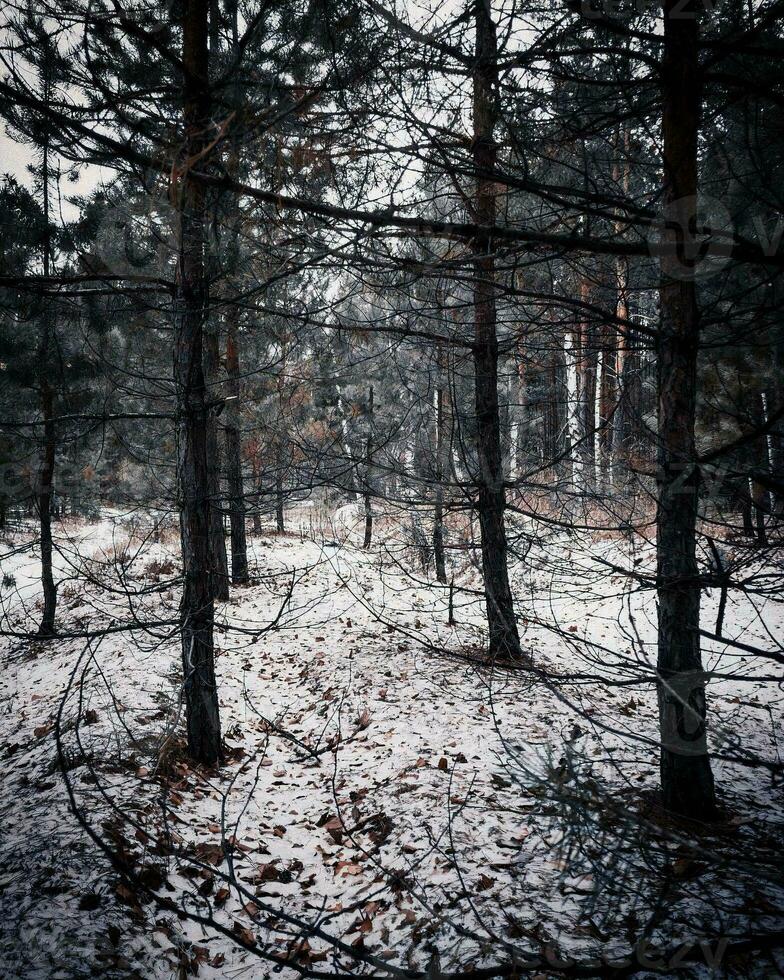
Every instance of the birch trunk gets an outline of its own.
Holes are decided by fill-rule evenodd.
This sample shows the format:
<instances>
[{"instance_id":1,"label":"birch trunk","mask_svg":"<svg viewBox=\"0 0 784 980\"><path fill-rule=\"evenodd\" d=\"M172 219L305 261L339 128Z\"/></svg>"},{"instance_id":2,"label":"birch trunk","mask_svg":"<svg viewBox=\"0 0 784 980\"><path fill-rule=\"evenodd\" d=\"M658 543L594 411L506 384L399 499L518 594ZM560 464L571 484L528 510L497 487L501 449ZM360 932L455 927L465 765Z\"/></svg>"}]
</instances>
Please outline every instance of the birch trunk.
<instances>
[{"instance_id":1,"label":"birch trunk","mask_svg":"<svg viewBox=\"0 0 784 980\"><path fill-rule=\"evenodd\" d=\"M564 351L566 366L567 428L569 439L569 451L572 485L577 492L582 492L584 487L582 454L580 450L581 422L578 367L579 353L576 342L576 334L573 329L567 328L564 338Z\"/></svg>"}]
</instances>

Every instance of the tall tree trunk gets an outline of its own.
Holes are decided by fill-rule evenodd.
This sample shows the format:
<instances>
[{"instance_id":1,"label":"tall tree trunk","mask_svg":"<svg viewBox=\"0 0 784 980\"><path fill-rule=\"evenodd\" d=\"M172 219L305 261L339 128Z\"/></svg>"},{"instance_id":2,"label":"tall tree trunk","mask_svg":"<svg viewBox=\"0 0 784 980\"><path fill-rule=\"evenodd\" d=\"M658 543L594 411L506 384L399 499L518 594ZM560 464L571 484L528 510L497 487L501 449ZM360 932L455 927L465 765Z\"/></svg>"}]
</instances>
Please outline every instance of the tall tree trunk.
<instances>
[{"instance_id":1,"label":"tall tree trunk","mask_svg":"<svg viewBox=\"0 0 784 980\"><path fill-rule=\"evenodd\" d=\"M221 392L220 371L219 325L216 316L208 314L204 331L204 369L207 403L213 405L207 410L206 425L208 484L210 497L210 549L212 561L212 582L213 594L216 599L225 600L229 599L229 578L228 561L223 523L221 491L221 458L216 407Z\"/></svg>"},{"instance_id":2,"label":"tall tree trunk","mask_svg":"<svg viewBox=\"0 0 784 980\"><path fill-rule=\"evenodd\" d=\"M754 531L751 492L748 486L748 481L747 479L742 487L739 496L739 505L742 519L743 529L743 534L748 537L754 537Z\"/></svg>"},{"instance_id":3,"label":"tall tree trunk","mask_svg":"<svg viewBox=\"0 0 784 980\"><path fill-rule=\"evenodd\" d=\"M367 421L368 427L366 441L366 461L364 503L365 525L363 548L369 548L372 541L373 522L371 477L373 449L374 390L371 384L369 390Z\"/></svg>"},{"instance_id":4,"label":"tall tree trunk","mask_svg":"<svg viewBox=\"0 0 784 980\"><path fill-rule=\"evenodd\" d=\"M178 471L181 537L184 583L181 610L182 650L187 731L189 755L200 763L215 764L222 756L220 720L214 664L213 631L213 595L211 577L211 496L207 461L208 421L203 359L203 329L209 293L205 273L205 204L203 187L189 176L186 163L205 148L209 115L207 27L207 0L186 0L183 27L183 112L185 135L179 183L174 189L179 195L179 234L174 316L174 372L178 419Z\"/></svg>"},{"instance_id":5,"label":"tall tree trunk","mask_svg":"<svg viewBox=\"0 0 784 980\"><path fill-rule=\"evenodd\" d=\"M444 480L446 475L449 443L446 420L448 400L448 374L443 363L441 350L437 350L437 368L438 376L435 397L435 414L436 440L435 475L436 481L434 515L433 545L434 563L438 582L445 585L447 581L444 542Z\"/></svg>"},{"instance_id":6,"label":"tall tree trunk","mask_svg":"<svg viewBox=\"0 0 784 980\"><path fill-rule=\"evenodd\" d=\"M568 466L573 491L581 492L584 488L583 459L580 443L582 432L581 426L582 420L580 408L579 369L580 353L579 349L580 333L570 325L565 328L563 344L565 364L567 430L569 451Z\"/></svg>"},{"instance_id":7,"label":"tall tree trunk","mask_svg":"<svg viewBox=\"0 0 784 980\"><path fill-rule=\"evenodd\" d=\"M511 405L512 420L510 436L510 460L509 471L511 480L516 481L519 477L523 467L523 462L527 440L527 397L525 351L525 333L522 332L516 348L513 362L514 368L510 386L513 394L510 399Z\"/></svg>"},{"instance_id":8,"label":"tall tree trunk","mask_svg":"<svg viewBox=\"0 0 784 980\"><path fill-rule=\"evenodd\" d=\"M617 400L613 417L613 443L614 447L613 462L614 484L620 485L627 481L628 475L629 413L629 396L628 387L630 375L629 335L626 329L619 337L616 354L615 369ZM629 315L625 297L618 296L617 315L625 318Z\"/></svg>"},{"instance_id":9,"label":"tall tree trunk","mask_svg":"<svg viewBox=\"0 0 784 980\"><path fill-rule=\"evenodd\" d=\"M51 359L52 325L48 300L44 299L38 355L39 389L43 426L43 451L37 491L37 500L41 545L41 576L44 605L42 617L37 635L44 637L52 635L56 610L57 592L53 577L51 517L56 445L53 405L53 393L49 377L49 367ZM48 135L44 137L42 169L43 205L45 232L43 255L43 274L48 277L50 273L49 174L49 144ZM48 102L49 96L49 82L45 79L44 94Z\"/></svg>"},{"instance_id":10,"label":"tall tree trunk","mask_svg":"<svg viewBox=\"0 0 784 980\"><path fill-rule=\"evenodd\" d=\"M285 457L288 444L285 422L284 392L287 363L286 337L282 341L282 354L281 365L277 380L277 426L275 436L275 489L276 511L276 525L279 533L285 533L285 518L284 477Z\"/></svg>"},{"instance_id":11,"label":"tall tree trunk","mask_svg":"<svg viewBox=\"0 0 784 980\"><path fill-rule=\"evenodd\" d=\"M39 637L51 636L54 632L57 592L53 577L51 516L56 443L53 416L53 394L47 375L47 364L49 357L49 313L45 310L42 331L42 341L39 349L40 379L40 394L44 436L42 460L37 491L37 503L41 544L41 576L44 604L43 613L38 632Z\"/></svg>"},{"instance_id":12,"label":"tall tree trunk","mask_svg":"<svg viewBox=\"0 0 784 980\"><path fill-rule=\"evenodd\" d=\"M246 584L249 579L247 554L246 515L243 481L240 412L242 390L241 386L237 327L234 315L230 310L226 323L226 343L225 352L227 399L224 430L225 470L228 494L231 546L231 580L235 585ZM228 220L230 232L227 266L230 274L236 274L239 260L239 222L238 203L232 194L230 198ZM236 3L231 3L227 11L231 26L231 51L234 58L238 57L238 8ZM214 0L210 15L212 33L211 48L220 46L220 5ZM239 169L239 140L235 137L231 139L227 168L228 173L235 177ZM236 80L231 100L236 109L241 99Z\"/></svg>"},{"instance_id":13,"label":"tall tree trunk","mask_svg":"<svg viewBox=\"0 0 784 980\"><path fill-rule=\"evenodd\" d=\"M359 503L360 496L355 475L357 466L350 442L349 435L348 416L345 408L340 384L336 383L335 388L337 395L337 408L342 437L342 444L344 455L349 464L346 492L351 493Z\"/></svg>"},{"instance_id":14,"label":"tall tree trunk","mask_svg":"<svg viewBox=\"0 0 784 980\"><path fill-rule=\"evenodd\" d=\"M769 495L766 489L759 481L752 479L750 483L751 495L754 507L754 516L755 538L757 544L761 546L767 546L768 541L767 537L766 516L769 511Z\"/></svg>"},{"instance_id":15,"label":"tall tree trunk","mask_svg":"<svg viewBox=\"0 0 784 980\"><path fill-rule=\"evenodd\" d=\"M225 600L229 598L230 577L224 527L223 504L221 489L222 462L221 427L218 421L223 391L220 363L221 329L221 315L207 304L207 320L204 326L204 370L208 404L207 425L207 463L211 504L210 525L213 594L216 599ZM221 218L221 200L219 194L210 193L208 214L204 214L207 233L208 281L214 284L210 298L216 301L223 290L223 283L220 277L221 262L219 226ZM221 57L220 6L219 0L208 0L208 48L207 55L208 69L214 73Z\"/></svg>"},{"instance_id":16,"label":"tall tree trunk","mask_svg":"<svg viewBox=\"0 0 784 980\"><path fill-rule=\"evenodd\" d=\"M772 411L777 411L784 403L784 327L779 323L773 338L773 360L774 368L772 380L772 393L766 396L766 417ZM784 483L784 423L780 420L773 428L770 438L770 467L772 478L780 484ZM773 495L773 512L779 521L784 517L784 494L778 489Z\"/></svg>"},{"instance_id":17,"label":"tall tree trunk","mask_svg":"<svg viewBox=\"0 0 784 980\"><path fill-rule=\"evenodd\" d=\"M275 500L276 528L279 533L285 533L285 513L283 483L283 460L282 443L278 438L275 444Z\"/></svg>"},{"instance_id":18,"label":"tall tree trunk","mask_svg":"<svg viewBox=\"0 0 784 980\"><path fill-rule=\"evenodd\" d=\"M234 585L248 583L248 570L244 491L243 486L239 405L240 399L240 373L236 326L229 322L226 332L227 401L225 431L225 455L231 537L231 577Z\"/></svg>"},{"instance_id":19,"label":"tall tree trunk","mask_svg":"<svg viewBox=\"0 0 784 980\"><path fill-rule=\"evenodd\" d=\"M279 533L285 533L284 481L283 476L284 463L283 442L282 437L278 435L275 442L275 490L276 512L276 526Z\"/></svg>"},{"instance_id":20,"label":"tall tree trunk","mask_svg":"<svg viewBox=\"0 0 784 980\"><path fill-rule=\"evenodd\" d=\"M216 309L211 309L208 302L206 321L204 325L204 371L208 409L207 418L207 461L210 498L210 547L212 562L212 585L214 598L226 601L229 597L229 568L224 528L223 503L221 490L222 456L219 417L223 392L220 363L220 343L221 317ZM217 301L224 285L219 275L221 266L219 225L221 218L221 196L211 192L205 222L208 269L208 281L214 284L210 298ZM214 70L219 63L221 53L220 6L218 0L208 0L208 46L207 57L208 69Z\"/></svg>"},{"instance_id":21,"label":"tall tree trunk","mask_svg":"<svg viewBox=\"0 0 784 980\"><path fill-rule=\"evenodd\" d=\"M714 783L708 753L705 727L706 707L699 637L700 589L695 543L699 478L695 442L696 393L699 320L695 282L693 210L697 186L697 145L701 96L698 60L698 22L695 16L683 17L678 0L664 0L664 56L662 65L664 202L669 220L661 260L661 323L658 356L659 443L657 537L658 647L658 687L661 734L661 779L663 802L672 811L695 819L710 819L715 813Z\"/></svg>"},{"instance_id":22,"label":"tall tree trunk","mask_svg":"<svg viewBox=\"0 0 784 980\"><path fill-rule=\"evenodd\" d=\"M566 473L565 455L567 448L568 424L568 398L566 394L564 354L554 346L545 367L547 382L547 392L545 406L544 447L544 461L552 465L558 485L565 479Z\"/></svg>"},{"instance_id":23,"label":"tall tree trunk","mask_svg":"<svg viewBox=\"0 0 784 980\"><path fill-rule=\"evenodd\" d=\"M592 483L595 458L595 437L596 421L595 410L597 355L594 339L594 330L587 312L581 312L578 328L579 337L577 348L579 353L578 370L579 411L580 451L584 481L586 488ZM580 298L583 303L589 303L591 298L590 284L587 278L583 275L580 285Z\"/></svg>"},{"instance_id":24,"label":"tall tree trunk","mask_svg":"<svg viewBox=\"0 0 784 980\"><path fill-rule=\"evenodd\" d=\"M504 521L505 506L498 392L498 346L496 316L494 242L490 234L485 241L476 243L482 252L474 262L474 349L475 397L479 470L478 505L481 534L482 559L491 657L516 658L520 656L520 645L508 576L507 543ZM496 220L496 185L493 177L497 156L494 132L497 118L496 91L498 79L496 26L491 17L489 0L475 0L476 58L473 76L473 158L476 174L475 216L478 225L491 230Z\"/></svg>"},{"instance_id":25,"label":"tall tree trunk","mask_svg":"<svg viewBox=\"0 0 784 980\"><path fill-rule=\"evenodd\" d=\"M613 332L615 336L614 357L610 361L611 369L608 373L608 386L613 386L615 398L608 415L609 419L607 439L611 452L610 469L613 481L617 485L628 478L625 450L627 446L629 403L626 387L630 373L628 368L630 340L628 323L629 317L628 285L629 281L629 265L627 256L618 256L615 261L616 295L616 317L619 322ZM614 177L624 198L628 196L630 179L629 152L630 131L628 124L622 124L615 146ZM624 226L620 220L615 223L616 235L621 236Z\"/></svg>"},{"instance_id":26,"label":"tall tree trunk","mask_svg":"<svg viewBox=\"0 0 784 980\"><path fill-rule=\"evenodd\" d=\"M615 377L617 348L616 330L611 324L605 324L602 328L600 380L598 398L598 413L600 466L603 484L607 486L610 481L614 444L614 414L616 410L617 389Z\"/></svg>"},{"instance_id":27,"label":"tall tree trunk","mask_svg":"<svg viewBox=\"0 0 784 980\"><path fill-rule=\"evenodd\" d=\"M754 519L756 543L761 546L767 546L768 542L766 520L771 513L772 496L761 481L752 478L750 482L751 494L754 506ZM772 475L772 441L770 433L755 439L748 448L754 469L764 474ZM764 391L752 394L751 421L754 428L762 427L768 420L767 398Z\"/></svg>"},{"instance_id":28,"label":"tall tree trunk","mask_svg":"<svg viewBox=\"0 0 784 980\"><path fill-rule=\"evenodd\" d=\"M777 458L780 448L778 444L776 426L774 425L767 433L765 441L765 468L771 480L775 480L777 476L778 462ZM767 426L770 421L770 399L768 390L763 390L760 395L761 403L761 412L760 421ZM768 504L771 515L775 514L779 506L778 495L771 490L768 494Z\"/></svg>"},{"instance_id":29,"label":"tall tree trunk","mask_svg":"<svg viewBox=\"0 0 784 980\"><path fill-rule=\"evenodd\" d=\"M261 517L261 505L262 501L261 494L262 489L259 468L258 452L254 449L251 458L251 475L252 485L255 489L254 496L255 504L253 508L253 518L252 533L259 536L262 532Z\"/></svg>"}]
</instances>

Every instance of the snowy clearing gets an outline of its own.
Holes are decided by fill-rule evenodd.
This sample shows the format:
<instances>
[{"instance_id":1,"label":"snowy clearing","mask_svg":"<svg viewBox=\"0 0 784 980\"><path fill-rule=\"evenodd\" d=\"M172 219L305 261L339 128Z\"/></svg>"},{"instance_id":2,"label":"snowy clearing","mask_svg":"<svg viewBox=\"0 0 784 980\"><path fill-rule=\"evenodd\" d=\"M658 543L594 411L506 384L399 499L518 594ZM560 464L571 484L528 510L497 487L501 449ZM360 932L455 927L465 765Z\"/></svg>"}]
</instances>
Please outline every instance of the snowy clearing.
<instances>
[{"instance_id":1,"label":"snowy clearing","mask_svg":"<svg viewBox=\"0 0 784 980\"><path fill-rule=\"evenodd\" d=\"M477 654L482 618L481 602L461 593L455 627L446 626L448 590L411 571L397 546L392 520L375 551L357 548L353 506L335 515L336 539L320 543L306 537L307 509L297 512L303 533L253 538L254 581L219 609L217 665L227 761L218 772L191 767L182 747L175 545L171 532L155 543L140 520L109 512L98 524L61 526L62 632L74 635L51 643L4 640L0 744L5 760L2 843L3 977L95 977L264 977L274 968L252 950L272 953L314 970L352 972L351 949L404 968L427 969L437 949L441 970L496 962L498 949L549 949L574 958L622 956L642 932L655 948L707 934L718 902L726 911L726 935L761 922L778 929L781 889L765 877L719 883L715 866L700 863L690 836L673 827L667 843L647 853L634 846L662 829L656 809L639 809L656 788L656 704L651 685L652 593L628 591L605 563L650 562L650 546L569 539L554 566L552 540L514 567L524 645L533 662L526 670L489 665ZM776 758L782 705L768 684L717 680L710 687L714 748L740 746ZM735 840L780 831L768 774L716 760L716 772L729 820L696 845L730 861ZM72 814L61 766L83 818L152 891L215 923L188 922L151 903L140 906ZM10 622L19 622L35 601L36 551L19 534L6 549L1 571L17 581L3 596ZM753 643L781 634L781 603L764 600L729 606L727 633ZM581 849L548 788L567 790L575 773L573 812L582 812ZM738 653L718 650L705 659L716 673ZM607 802L592 814L580 804L586 793ZM669 890L666 917L657 902L665 871ZM624 824L625 807L640 818L633 838ZM464 568L460 584L470 590L473 572Z\"/></svg>"}]
</instances>

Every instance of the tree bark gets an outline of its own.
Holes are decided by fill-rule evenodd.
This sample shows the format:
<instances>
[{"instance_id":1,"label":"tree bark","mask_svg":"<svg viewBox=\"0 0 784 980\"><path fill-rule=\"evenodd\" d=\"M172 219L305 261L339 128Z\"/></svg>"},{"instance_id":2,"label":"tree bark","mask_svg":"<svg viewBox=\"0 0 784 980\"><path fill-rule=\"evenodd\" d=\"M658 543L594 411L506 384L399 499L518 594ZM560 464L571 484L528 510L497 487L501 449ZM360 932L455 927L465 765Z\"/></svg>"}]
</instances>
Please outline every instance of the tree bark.
<instances>
[{"instance_id":1,"label":"tree bark","mask_svg":"<svg viewBox=\"0 0 784 980\"><path fill-rule=\"evenodd\" d=\"M496 314L494 242L491 234L477 244L478 257L474 260L474 364L478 462L478 506L481 534L482 561L489 633L489 652L491 657L520 658L520 645L508 576L507 543L504 521L505 504L498 390L498 347ZM496 91L498 80L496 26L491 17L489 0L475 0L476 58L473 76L473 122L474 126L473 157L476 174L475 210L477 223L489 230L496 224L496 185L492 177L498 155L494 135L497 118Z\"/></svg>"},{"instance_id":2,"label":"tree bark","mask_svg":"<svg viewBox=\"0 0 784 980\"><path fill-rule=\"evenodd\" d=\"M551 353L545 366L547 382L547 392L544 411L544 460L552 466L557 485L555 490L565 478L567 466L565 456L568 445L568 399L564 377L565 373L564 354L555 348Z\"/></svg>"},{"instance_id":3,"label":"tree bark","mask_svg":"<svg viewBox=\"0 0 784 980\"><path fill-rule=\"evenodd\" d=\"M227 380L227 397L225 431L225 465L228 494L231 546L231 578L234 585L246 584L249 580L247 552L246 517L242 465L241 417L240 412L242 389L240 378L238 335L235 314L230 311L226 321L226 340L225 357ZM239 258L239 227L240 219L237 200L232 196L228 218L230 227L230 245L227 265L230 273L237 274ZM231 27L231 51L234 58L238 57L238 4L232 3L228 11ZM239 169L240 141L235 137L231 140L227 168L229 174L236 175ZM216 2L210 14L215 46L220 45L219 18L219 6ZM240 94L236 79L231 98L235 109L240 103Z\"/></svg>"},{"instance_id":4,"label":"tree bark","mask_svg":"<svg viewBox=\"0 0 784 980\"><path fill-rule=\"evenodd\" d=\"M768 401L766 405L766 414L777 409L784 404L784 329L783 325L778 325L773 341L773 361L774 367L772 389L772 397L768 396ZM770 440L770 466L771 474L778 483L784 483L784 424L780 420L772 430ZM784 494L778 491L773 494L773 512L780 521L784 516Z\"/></svg>"},{"instance_id":5,"label":"tree bark","mask_svg":"<svg viewBox=\"0 0 784 980\"><path fill-rule=\"evenodd\" d=\"M624 261L619 261L619 271L618 294L616 313L619 318L628 322L618 339L615 373L616 379L617 402L613 420L613 435L614 453L613 460L614 482L619 486L626 485L627 489L630 479L629 465L631 460L633 443L635 406L634 389L634 358L631 328L628 324L629 312L627 287L628 279L628 264Z\"/></svg>"},{"instance_id":6,"label":"tree bark","mask_svg":"<svg viewBox=\"0 0 784 980\"><path fill-rule=\"evenodd\" d=\"M39 389L43 426L43 452L36 498L39 520L41 547L41 577L44 606L38 634L41 638L53 635L57 596L57 592L53 577L51 517L56 445L53 405L53 393L48 373L51 355L52 325L50 312L46 298L42 313L40 343L38 353ZM42 167L43 205L45 232L43 255L43 274L48 277L50 272L49 191L49 146L48 135L44 137ZM48 81L45 81L45 96L48 102L49 94Z\"/></svg>"},{"instance_id":7,"label":"tree bark","mask_svg":"<svg viewBox=\"0 0 784 980\"><path fill-rule=\"evenodd\" d=\"M188 750L194 760L211 765L222 758L220 719L214 665L213 630L213 592L211 578L211 498L207 460L208 424L203 358L203 332L209 291L205 274L205 201L202 186L189 177L187 161L193 158L205 147L209 110L207 29L208 15L207 0L186 0L183 28L183 112L186 139L178 172L179 214L178 256L174 316L174 371L178 420L178 480L184 585L181 609L182 650Z\"/></svg>"},{"instance_id":8,"label":"tree bark","mask_svg":"<svg viewBox=\"0 0 784 980\"><path fill-rule=\"evenodd\" d=\"M251 473L252 485L255 489L254 500L252 533L255 535L261 535L262 531L261 518L261 512L262 500L261 493L262 489L259 468L258 452L255 448L251 458L252 460L251 465L252 469Z\"/></svg>"},{"instance_id":9,"label":"tree bark","mask_svg":"<svg viewBox=\"0 0 784 980\"><path fill-rule=\"evenodd\" d=\"M580 407L580 378L579 371L580 353L579 349L580 331L568 325L564 332L563 347L565 364L566 412L567 417L568 455L567 466L572 492L582 493L585 489L584 468L584 458L580 442L582 434L582 415Z\"/></svg>"},{"instance_id":10,"label":"tree bark","mask_svg":"<svg viewBox=\"0 0 784 980\"><path fill-rule=\"evenodd\" d=\"M601 364L598 403L599 447L602 482L606 487L610 482L614 444L613 416L616 409L617 390L615 373L616 369L617 344L616 331L612 325L602 325Z\"/></svg>"},{"instance_id":11,"label":"tree bark","mask_svg":"<svg viewBox=\"0 0 784 980\"><path fill-rule=\"evenodd\" d=\"M658 355L659 442L657 536L658 653L658 692L661 733L660 767L663 802L669 810L694 819L709 820L715 813L714 783L707 749L705 693L699 639L700 587L696 556L696 528L699 478L695 444L696 393L699 320L694 273L693 209L697 186L697 145L701 96L698 59L698 22L695 16L684 16L678 0L664 0L664 55L662 64L664 201L669 219L661 259L661 327Z\"/></svg>"},{"instance_id":12,"label":"tree bark","mask_svg":"<svg viewBox=\"0 0 784 980\"><path fill-rule=\"evenodd\" d=\"M625 461L625 451L628 435L628 398L626 388L628 377L627 365L630 339L628 331L629 309L628 285L629 281L629 265L627 256L618 256L615 260L616 300L616 317L621 322L613 330L614 342L612 351L607 353L608 362L606 399L608 403L605 409L608 419L606 441L608 449L609 471L614 483L618 484L629 477ZM614 178L623 197L628 196L630 183L629 144L630 133L628 124L623 123L615 144ZM615 223L615 234L621 236L624 225L620 220Z\"/></svg>"},{"instance_id":13,"label":"tree bark","mask_svg":"<svg viewBox=\"0 0 784 980\"><path fill-rule=\"evenodd\" d=\"M776 481L781 479L781 440L780 425L774 425L766 437L765 468L772 480ZM761 394L761 420L765 425L769 424L771 401L769 390L763 390ZM769 509L771 516L780 516L782 508L781 494L771 490L768 495ZM776 367L776 377L778 378L784 366L774 360ZM775 406L783 403L776 399L771 403ZM777 386L774 382L773 391L775 392ZM782 386L779 379L778 387Z\"/></svg>"},{"instance_id":14,"label":"tree bark","mask_svg":"<svg viewBox=\"0 0 784 980\"><path fill-rule=\"evenodd\" d=\"M40 394L44 434L42 461L37 492L37 503L41 544L41 576L44 605L42 617L38 631L39 638L53 635L56 609L57 592L53 577L51 516L56 444L53 416L53 393L46 374L49 355L49 313L45 310L40 351Z\"/></svg>"},{"instance_id":15,"label":"tree bark","mask_svg":"<svg viewBox=\"0 0 784 980\"><path fill-rule=\"evenodd\" d=\"M512 422L510 438L510 478L513 483L518 479L522 470L528 441L528 416L525 350L526 337L523 330L516 346L512 384L514 395L512 399Z\"/></svg>"},{"instance_id":16,"label":"tree bark","mask_svg":"<svg viewBox=\"0 0 784 980\"><path fill-rule=\"evenodd\" d=\"M226 340L227 401L225 431L225 454L231 536L231 577L234 585L248 583L248 571L244 492L243 485L239 405L240 395L240 373L236 326L231 322L227 325Z\"/></svg>"},{"instance_id":17,"label":"tree bark","mask_svg":"<svg viewBox=\"0 0 784 980\"><path fill-rule=\"evenodd\" d=\"M367 549L371 546L373 526L372 495L371 478L373 447L373 440L374 390L371 384L369 391L367 421L368 427L366 441L366 461L364 503L365 525L363 548Z\"/></svg>"},{"instance_id":18,"label":"tree bark","mask_svg":"<svg viewBox=\"0 0 784 980\"><path fill-rule=\"evenodd\" d=\"M284 458L282 437L280 435L276 437L275 448L275 456L276 460L275 475L276 522L276 528L279 533L285 533L285 527L284 486L283 476Z\"/></svg>"},{"instance_id":19,"label":"tree bark","mask_svg":"<svg viewBox=\"0 0 784 980\"><path fill-rule=\"evenodd\" d=\"M439 583L446 584L447 580L445 559L443 514L444 508L444 481L447 467L448 435L446 431L446 421L448 397L446 389L449 380L442 361L442 351L437 352L438 362L437 369L438 375L435 399L436 419L436 442L435 475L436 481L434 515L433 549L436 577Z\"/></svg>"},{"instance_id":20,"label":"tree bark","mask_svg":"<svg viewBox=\"0 0 784 980\"><path fill-rule=\"evenodd\" d=\"M769 494L763 485L758 480L751 480L751 485L752 497L754 508L754 516L755 538L757 544L761 546L767 546L768 542L766 523L766 515L769 510Z\"/></svg>"},{"instance_id":21,"label":"tree bark","mask_svg":"<svg viewBox=\"0 0 784 980\"><path fill-rule=\"evenodd\" d=\"M755 542L760 546L767 546L768 540L766 520L772 512L772 496L761 481L750 478L750 487L754 510ZM748 448L754 469L772 476L772 440L769 432L767 435L754 440ZM756 429L768 422L767 398L764 391L752 393L751 417L750 421Z\"/></svg>"},{"instance_id":22,"label":"tree bark","mask_svg":"<svg viewBox=\"0 0 784 980\"><path fill-rule=\"evenodd\" d=\"M206 422L208 485L210 496L210 548L212 560L212 585L214 598L226 601L229 597L229 578L228 561L223 523L221 491L221 459L216 406L221 394L220 375L219 325L216 318L208 313L204 333L204 369L207 404L213 406L208 408Z\"/></svg>"},{"instance_id":23,"label":"tree bark","mask_svg":"<svg viewBox=\"0 0 784 980\"><path fill-rule=\"evenodd\" d=\"M754 528L750 490L748 487L748 480L746 480L746 486L743 487L739 495L740 501L740 509L742 518L743 530L744 535L748 537L754 537Z\"/></svg>"},{"instance_id":24,"label":"tree bark","mask_svg":"<svg viewBox=\"0 0 784 980\"><path fill-rule=\"evenodd\" d=\"M277 378L277 413L276 428L274 440L275 454L275 490L276 512L276 526L279 533L285 533L285 511L284 474L287 467L289 448L289 441L287 429L287 410L285 386L286 382L288 349L287 351L288 338L284 335L281 340L281 363Z\"/></svg>"},{"instance_id":25,"label":"tree bark","mask_svg":"<svg viewBox=\"0 0 784 980\"><path fill-rule=\"evenodd\" d=\"M596 418L595 411L597 356L593 327L586 313L582 313L578 328L579 338L577 343L578 355L579 427L581 440L580 452L584 482L586 489L593 481L595 459L595 440ZM583 303L589 303L591 298L590 284L587 278L583 275L580 285L580 298Z\"/></svg>"}]
</instances>

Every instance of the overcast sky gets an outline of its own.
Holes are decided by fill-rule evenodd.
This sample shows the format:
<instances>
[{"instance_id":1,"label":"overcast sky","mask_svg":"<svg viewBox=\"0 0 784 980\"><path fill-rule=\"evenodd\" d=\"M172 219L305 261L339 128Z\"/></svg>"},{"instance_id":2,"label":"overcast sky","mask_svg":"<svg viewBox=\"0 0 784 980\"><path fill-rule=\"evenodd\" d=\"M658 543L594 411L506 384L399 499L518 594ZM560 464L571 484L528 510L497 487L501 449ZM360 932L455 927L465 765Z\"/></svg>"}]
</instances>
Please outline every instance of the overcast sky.
<instances>
[{"instance_id":1,"label":"overcast sky","mask_svg":"<svg viewBox=\"0 0 784 980\"><path fill-rule=\"evenodd\" d=\"M14 142L7 134L4 126L0 132L0 172L10 174L29 187L31 183L31 178L26 168L31 158L29 147Z\"/></svg>"},{"instance_id":2,"label":"overcast sky","mask_svg":"<svg viewBox=\"0 0 784 980\"><path fill-rule=\"evenodd\" d=\"M53 194L53 204L52 221L58 223L60 207L64 220L71 221L78 217L78 209L68 203L68 197L87 194L99 184L101 171L95 167L86 166L81 169L79 180L75 182L63 180L60 185L61 199L58 201L56 188L53 181L49 186ZM4 127L0 127L0 175L10 174L28 188L32 188L33 180L27 168L33 159L32 147L13 141Z\"/></svg>"}]
</instances>

